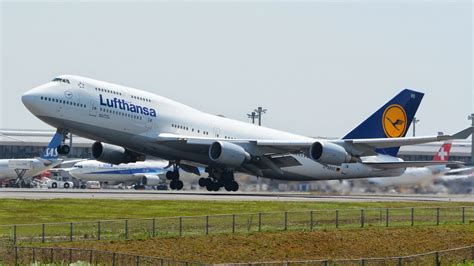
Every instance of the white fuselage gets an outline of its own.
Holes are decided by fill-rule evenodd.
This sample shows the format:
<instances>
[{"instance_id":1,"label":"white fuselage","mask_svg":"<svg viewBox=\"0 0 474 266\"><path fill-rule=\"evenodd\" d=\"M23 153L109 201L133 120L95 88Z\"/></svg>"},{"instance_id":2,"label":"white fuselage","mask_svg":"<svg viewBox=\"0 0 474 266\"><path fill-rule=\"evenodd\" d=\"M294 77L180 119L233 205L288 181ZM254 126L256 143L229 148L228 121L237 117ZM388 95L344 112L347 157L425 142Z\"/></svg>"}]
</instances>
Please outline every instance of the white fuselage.
<instances>
[{"instance_id":1,"label":"white fuselage","mask_svg":"<svg viewBox=\"0 0 474 266\"><path fill-rule=\"evenodd\" d=\"M157 176L155 177L164 176L165 170L162 169L167 166L168 163L163 161L149 161L115 165L92 160L80 162L75 164L71 170L69 170L69 174L82 181L97 181L111 185L120 184L129 184L138 183L145 176Z\"/></svg>"},{"instance_id":2,"label":"white fuselage","mask_svg":"<svg viewBox=\"0 0 474 266\"><path fill-rule=\"evenodd\" d=\"M0 159L0 180L4 180L17 179L20 174L23 174L22 178L28 179L38 175L50 169L60 163L60 161L49 162L46 164L39 159L33 158L29 159Z\"/></svg>"},{"instance_id":3,"label":"white fuselage","mask_svg":"<svg viewBox=\"0 0 474 266\"><path fill-rule=\"evenodd\" d=\"M157 142L156 138L159 134L168 133L187 136L219 139L225 141L230 139L277 140L284 139L290 141L314 141L314 139L226 118L202 112L188 106L148 92L118 85L76 76L61 76L66 82L56 81L50 82L31 90L22 96L22 100L26 107L34 114L45 122L56 128L67 128L71 132L80 136L124 147L134 151L162 158L168 160L187 160L205 165L209 165L213 163L206 152L198 152L190 145L175 147ZM337 166L321 164L307 157L300 155L292 155L302 165L282 168L283 176L269 169L262 172L264 177L289 180L313 180L357 178L381 176L397 176L403 173L404 169L381 170L359 163L350 163ZM400 159L388 156L375 157L371 160L396 161ZM137 112L138 107L147 110L146 114ZM132 103L136 108L131 108Z\"/></svg>"},{"instance_id":4,"label":"white fuselage","mask_svg":"<svg viewBox=\"0 0 474 266\"><path fill-rule=\"evenodd\" d=\"M414 168L407 168L405 172L401 175L395 178L393 177L389 177L371 178L370 181L372 183L382 187L405 186L413 186L417 185L424 186L428 185L432 183L434 179L441 176L449 170L443 164L438 166L433 166Z\"/></svg>"}]
</instances>

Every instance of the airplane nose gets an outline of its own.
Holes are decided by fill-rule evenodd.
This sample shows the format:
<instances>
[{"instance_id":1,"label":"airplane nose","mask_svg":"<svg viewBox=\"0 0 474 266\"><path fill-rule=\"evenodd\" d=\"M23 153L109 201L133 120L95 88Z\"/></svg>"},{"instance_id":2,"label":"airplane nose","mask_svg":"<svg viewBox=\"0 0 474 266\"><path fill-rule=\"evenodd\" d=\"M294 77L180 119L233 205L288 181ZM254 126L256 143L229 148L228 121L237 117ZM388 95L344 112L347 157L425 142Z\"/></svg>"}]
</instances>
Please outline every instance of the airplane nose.
<instances>
[{"instance_id":1,"label":"airplane nose","mask_svg":"<svg viewBox=\"0 0 474 266\"><path fill-rule=\"evenodd\" d=\"M23 103L27 109L34 113L35 101L35 100L37 96L34 89L28 91L22 95L21 99Z\"/></svg>"}]
</instances>

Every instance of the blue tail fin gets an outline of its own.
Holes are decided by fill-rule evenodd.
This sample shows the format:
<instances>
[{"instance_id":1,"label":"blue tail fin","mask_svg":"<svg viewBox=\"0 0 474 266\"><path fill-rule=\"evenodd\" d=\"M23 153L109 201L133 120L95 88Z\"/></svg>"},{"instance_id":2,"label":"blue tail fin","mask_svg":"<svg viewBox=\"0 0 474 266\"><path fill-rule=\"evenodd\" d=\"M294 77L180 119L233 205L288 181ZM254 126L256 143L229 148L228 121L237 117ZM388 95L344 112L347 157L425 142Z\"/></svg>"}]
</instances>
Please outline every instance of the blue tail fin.
<instances>
[{"instance_id":1,"label":"blue tail fin","mask_svg":"<svg viewBox=\"0 0 474 266\"><path fill-rule=\"evenodd\" d=\"M405 89L398 94L358 126L346 135L343 139L393 138L398 137L404 137L411 124L417 110L424 95L425 94L407 89ZM376 152L393 156L397 155L399 147L380 149Z\"/></svg>"},{"instance_id":2,"label":"blue tail fin","mask_svg":"<svg viewBox=\"0 0 474 266\"><path fill-rule=\"evenodd\" d=\"M62 135L58 133L55 133L55 134L48 145L48 147L46 148L41 156L42 159L48 159L46 160L57 159L58 157L58 148L61 144L62 140Z\"/></svg>"}]
</instances>

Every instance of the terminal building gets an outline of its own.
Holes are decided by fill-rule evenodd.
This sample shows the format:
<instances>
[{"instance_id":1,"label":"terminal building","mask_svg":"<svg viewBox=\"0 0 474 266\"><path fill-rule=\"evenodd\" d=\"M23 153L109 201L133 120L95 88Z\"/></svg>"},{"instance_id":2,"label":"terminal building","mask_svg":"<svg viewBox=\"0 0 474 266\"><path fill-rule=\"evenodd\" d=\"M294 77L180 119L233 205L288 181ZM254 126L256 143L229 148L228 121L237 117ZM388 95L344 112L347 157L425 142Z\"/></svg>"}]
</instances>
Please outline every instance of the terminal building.
<instances>
[{"instance_id":1,"label":"terminal building","mask_svg":"<svg viewBox=\"0 0 474 266\"><path fill-rule=\"evenodd\" d=\"M39 157L50 141L55 132L50 130L28 130L0 129L0 159L21 158L30 158ZM420 161L430 161L443 143L440 142L400 147L400 151L398 155L405 160ZM453 140L449 160L454 161L462 161L468 164L471 162L471 140ZM69 157L74 158L82 158L86 159L92 157L91 151L91 147L94 141L92 140L76 136L73 136L73 145Z\"/></svg>"}]
</instances>

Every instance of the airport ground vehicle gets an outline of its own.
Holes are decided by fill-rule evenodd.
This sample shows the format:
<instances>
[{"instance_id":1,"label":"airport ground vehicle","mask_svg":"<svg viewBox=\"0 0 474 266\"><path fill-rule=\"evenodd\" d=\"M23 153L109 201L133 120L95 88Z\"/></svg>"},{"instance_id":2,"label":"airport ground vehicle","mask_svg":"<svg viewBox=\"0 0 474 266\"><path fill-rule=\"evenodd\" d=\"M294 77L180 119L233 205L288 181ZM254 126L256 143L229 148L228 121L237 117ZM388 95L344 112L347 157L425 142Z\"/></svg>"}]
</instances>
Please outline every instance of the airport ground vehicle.
<instances>
[{"instance_id":1,"label":"airport ground vehicle","mask_svg":"<svg viewBox=\"0 0 474 266\"><path fill-rule=\"evenodd\" d=\"M59 178L54 178L56 179L49 179L44 182L46 184L47 188L62 188L67 189L72 188L74 187L74 183L70 181L66 181Z\"/></svg>"}]
</instances>

